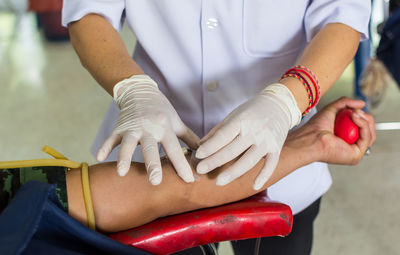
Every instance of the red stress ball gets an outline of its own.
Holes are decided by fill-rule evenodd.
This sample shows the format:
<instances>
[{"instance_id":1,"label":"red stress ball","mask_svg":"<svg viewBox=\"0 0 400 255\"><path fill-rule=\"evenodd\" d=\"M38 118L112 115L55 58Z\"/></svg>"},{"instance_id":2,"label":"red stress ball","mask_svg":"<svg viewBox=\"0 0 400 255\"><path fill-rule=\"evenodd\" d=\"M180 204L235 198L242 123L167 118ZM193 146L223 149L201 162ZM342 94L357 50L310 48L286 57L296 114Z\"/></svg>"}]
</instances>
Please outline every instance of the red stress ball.
<instances>
[{"instance_id":1,"label":"red stress ball","mask_svg":"<svg viewBox=\"0 0 400 255\"><path fill-rule=\"evenodd\" d=\"M353 112L353 110L349 109L344 109L339 111L336 117L334 129L334 134L339 137L341 138L349 144L353 144L358 140L359 136L359 129L357 125L353 122L351 116Z\"/></svg>"}]
</instances>

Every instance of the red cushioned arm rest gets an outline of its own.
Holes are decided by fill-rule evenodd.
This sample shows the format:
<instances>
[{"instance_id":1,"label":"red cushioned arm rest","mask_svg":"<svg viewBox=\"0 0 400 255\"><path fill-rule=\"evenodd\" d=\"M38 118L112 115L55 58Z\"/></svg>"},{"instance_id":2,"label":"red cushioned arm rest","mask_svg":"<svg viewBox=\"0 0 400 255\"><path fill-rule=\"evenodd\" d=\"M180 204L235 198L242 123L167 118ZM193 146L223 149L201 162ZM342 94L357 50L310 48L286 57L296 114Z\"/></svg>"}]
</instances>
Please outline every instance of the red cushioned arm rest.
<instances>
[{"instance_id":1,"label":"red cushioned arm rest","mask_svg":"<svg viewBox=\"0 0 400 255\"><path fill-rule=\"evenodd\" d=\"M132 229L110 235L111 238L120 242L149 252L155 254L168 254L201 245L223 241L246 239L259 237L276 236L285 236L290 233L292 226L292 213L289 206L269 200L264 194L261 193L247 199L237 202L217 207L209 208L190 212L158 219L145 225Z\"/></svg>"}]
</instances>

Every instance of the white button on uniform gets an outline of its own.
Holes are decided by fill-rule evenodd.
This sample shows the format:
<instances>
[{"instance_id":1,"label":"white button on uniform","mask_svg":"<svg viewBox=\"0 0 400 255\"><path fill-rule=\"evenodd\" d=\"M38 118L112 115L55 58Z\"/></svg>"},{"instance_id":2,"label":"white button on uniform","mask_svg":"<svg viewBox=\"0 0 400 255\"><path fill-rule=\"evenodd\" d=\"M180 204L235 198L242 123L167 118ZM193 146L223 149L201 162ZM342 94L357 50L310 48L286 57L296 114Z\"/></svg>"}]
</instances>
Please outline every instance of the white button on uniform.
<instances>
[{"instance_id":1,"label":"white button on uniform","mask_svg":"<svg viewBox=\"0 0 400 255\"><path fill-rule=\"evenodd\" d=\"M218 87L218 83L214 81L212 81L208 83L207 86L208 90L211 91L215 91Z\"/></svg>"},{"instance_id":2,"label":"white button on uniform","mask_svg":"<svg viewBox=\"0 0 400 255\"><path fill-rule=\"evenodd\" d=\"M207 19L207 20L206 24L209 29L213 29L217 27L218 25L218 20L214 18L211 18Z\"/></svg>"}]
</instances>

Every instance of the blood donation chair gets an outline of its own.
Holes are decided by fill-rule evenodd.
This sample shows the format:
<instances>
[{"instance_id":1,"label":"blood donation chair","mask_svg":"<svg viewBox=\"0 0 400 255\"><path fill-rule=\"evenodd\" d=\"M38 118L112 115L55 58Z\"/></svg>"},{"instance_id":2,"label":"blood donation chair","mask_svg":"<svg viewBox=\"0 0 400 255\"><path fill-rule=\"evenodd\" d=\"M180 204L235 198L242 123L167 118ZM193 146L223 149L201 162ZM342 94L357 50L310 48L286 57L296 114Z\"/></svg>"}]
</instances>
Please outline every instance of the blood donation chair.
<instances>
[{"instance_id":1,"label":"blood donation chair","mask_svg":"<svg viewBox=\"0 0 400 255\"><path fill-rule=\"evenodd\" d=\"M203 254L218 254L213 243L224 241L274 236L286 236L291 232L293 216L290 207L284 204L269 200L264 191L251 197L241 201L229 204L211 208L203 209L159 219L145 225L125 231L110 235L111 238L124 244L129 245L153 254L169 254L197 246L203 251Z\"/></svg>"}]
</instances>

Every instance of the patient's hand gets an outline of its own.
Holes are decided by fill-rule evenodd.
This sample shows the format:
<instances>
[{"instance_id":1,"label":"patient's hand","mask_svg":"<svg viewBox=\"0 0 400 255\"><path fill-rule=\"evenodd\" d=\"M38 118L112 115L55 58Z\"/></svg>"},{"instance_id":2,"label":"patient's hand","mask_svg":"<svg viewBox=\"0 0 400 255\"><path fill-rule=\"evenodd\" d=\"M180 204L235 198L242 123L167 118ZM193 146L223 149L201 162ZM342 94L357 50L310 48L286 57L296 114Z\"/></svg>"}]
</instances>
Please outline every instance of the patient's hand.
<instances>
[{"instance_id":1,"label":"patient's hand","mask_svg":"<svg viewBox=\"0 0 400 255\"><path fill-rule=\"evenodd\" d=\"M319 147L317 157L319 161L335 164L340 164L353 165L358 164L368 148L373 144L376 139L376 134L374 120L372 116L366 113L361 110L365 104L363 101L343 97L330 104L324 108L317 114L303 127L295 131L288 138L300 147L303 143ZM355 144L350 145L340 138L334 135L334 124L337 113L344 108L352 108L354 111L352 118L354 122L360 129L360 136L358 140Z\"/></svg>"}]
</instances>

